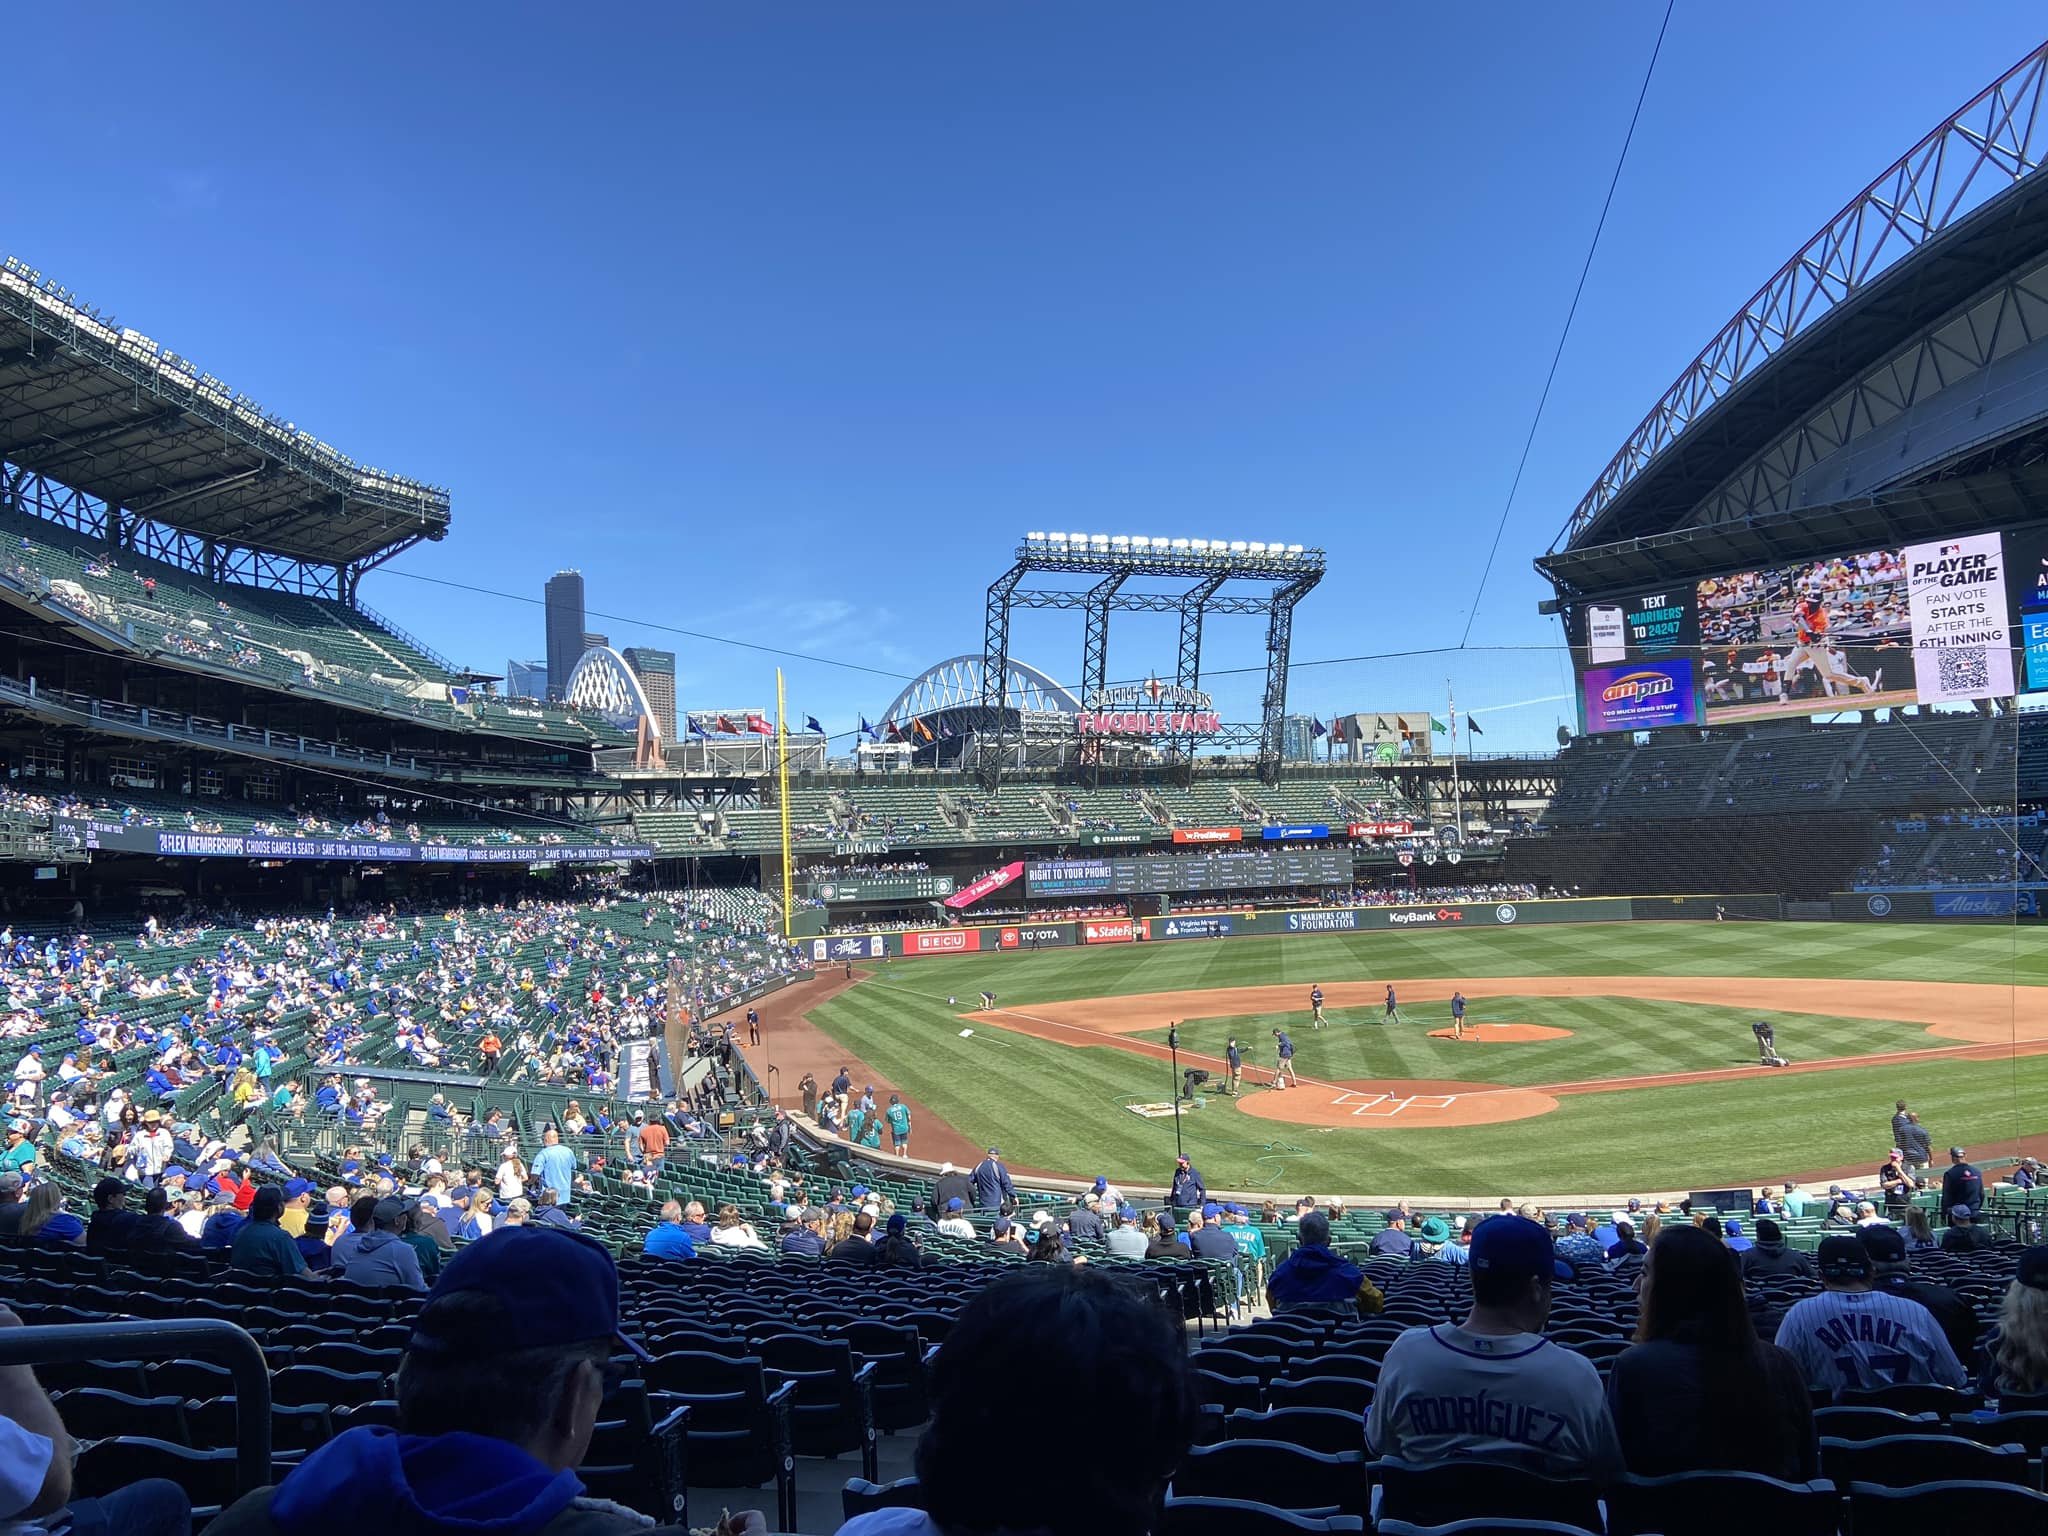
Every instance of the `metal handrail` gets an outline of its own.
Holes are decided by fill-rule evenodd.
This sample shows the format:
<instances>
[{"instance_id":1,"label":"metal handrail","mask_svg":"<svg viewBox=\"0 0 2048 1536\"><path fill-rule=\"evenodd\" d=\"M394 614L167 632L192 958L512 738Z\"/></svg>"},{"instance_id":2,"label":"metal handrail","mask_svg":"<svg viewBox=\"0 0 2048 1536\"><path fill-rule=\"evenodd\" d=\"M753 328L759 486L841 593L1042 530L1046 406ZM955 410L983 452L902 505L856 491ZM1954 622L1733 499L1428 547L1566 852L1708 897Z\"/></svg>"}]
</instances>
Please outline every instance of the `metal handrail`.
<instances>
[{"instance_id":1,"label":"metal handrail","mask_svg":"<svg viewBox=\"0 0 2048 1536\"><path fill-rule=\"evenodd\" d=\"M177 1319L32 1326L0 1329L0 1367L114 1358L130 1359L199 1357L217 1359L229 1368L235 1386L238 1490L244 1495L271 1482L272 1451L271 1380L263 1351L252 1336L240 1327L220 1319Z\"/></svg>"}]
</instances>

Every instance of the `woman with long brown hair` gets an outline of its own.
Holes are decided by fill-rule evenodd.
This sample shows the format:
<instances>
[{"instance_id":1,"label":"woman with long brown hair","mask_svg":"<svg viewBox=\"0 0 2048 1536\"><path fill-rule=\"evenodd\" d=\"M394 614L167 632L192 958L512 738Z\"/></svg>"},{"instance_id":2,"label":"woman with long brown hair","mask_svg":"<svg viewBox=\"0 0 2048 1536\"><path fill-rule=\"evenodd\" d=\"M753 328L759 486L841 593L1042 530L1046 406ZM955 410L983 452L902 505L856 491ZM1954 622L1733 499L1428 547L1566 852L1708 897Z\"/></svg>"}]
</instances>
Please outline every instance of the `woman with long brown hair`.
<instances>
[{"instance_id":1,"label":"woman with long brown hair","mask_svg":"<svg viewBox=\"0 0 2048 1536\"><path fill-rule=\"evenodd\" d=\"M1799 1482L1818 1476L1818 1452L1810 1402L1799 1366L1787 1353L1757 1338L1735 1257L1709 1232L1691 1225L1672 1225L1658 1234L1645 1263L1636 1343L1615 1360L1608 1386L1609 1402L1630 1473L1653 1476L1692 1470L1740 1470Z\"/></svg>"}]
</instances>

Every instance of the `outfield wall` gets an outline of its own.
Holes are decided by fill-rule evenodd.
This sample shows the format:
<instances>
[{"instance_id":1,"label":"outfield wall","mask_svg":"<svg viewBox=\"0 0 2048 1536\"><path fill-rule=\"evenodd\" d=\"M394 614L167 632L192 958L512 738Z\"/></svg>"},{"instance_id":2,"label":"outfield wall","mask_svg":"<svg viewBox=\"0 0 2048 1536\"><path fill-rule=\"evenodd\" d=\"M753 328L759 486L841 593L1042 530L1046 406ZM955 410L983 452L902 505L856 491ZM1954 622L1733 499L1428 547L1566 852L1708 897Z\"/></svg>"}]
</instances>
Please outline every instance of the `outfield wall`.
<instances>
[{"instance_id":1,"label":"outfield wall","mask_svg":"<svg viewBox=\"0 0 2048 1536\"><path fill-rule=\"evenodd\" d=\"M1395 907L1381 906L1203 913L946 927L804 939L804 952L817 964L974 953L1027 953L1042 949L1129 943L1176 942L1290 934L1461 929L1482 930L1570 923L1645 921L1771 920L1781 916L1781 900L1774 895L1734 894L1547 899L1511 902L1471 902Z\"/></svg>"},{"instance_id":2,"label":"outfield wall","mask_svg":"<svg viewBox=\"0 0 2048 1536\"><path fill-rule=\"evenodd\" d=\"M1831 915L1837 920L1868 922L1964 922L2008 924L2041 917L2044 894L2041 890L2010 886L1960 887L1941 890L1904 890L1836 892L1830 898Z\"/></svg>"}]
</instances>

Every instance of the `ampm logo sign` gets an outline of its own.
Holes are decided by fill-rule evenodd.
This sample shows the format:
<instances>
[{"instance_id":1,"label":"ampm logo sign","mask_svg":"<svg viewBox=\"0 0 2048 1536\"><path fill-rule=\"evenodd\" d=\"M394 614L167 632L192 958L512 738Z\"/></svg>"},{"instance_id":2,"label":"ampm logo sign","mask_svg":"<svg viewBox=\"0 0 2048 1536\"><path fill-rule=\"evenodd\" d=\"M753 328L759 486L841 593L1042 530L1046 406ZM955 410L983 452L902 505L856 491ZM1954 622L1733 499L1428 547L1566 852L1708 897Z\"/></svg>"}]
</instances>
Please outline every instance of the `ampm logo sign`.
<instances>
[{"instance_id":1,"label":"ampm logo sign","mask_svg":"<svg viewBox=\"0 0 2048 1536\"><path fill-rule=\"evenodd\" d=\"M1630 731L1697 723L1694 663L1689 657L1619 666L1588 668L1583 676L1583 702L1588 732Z\"/></svg>"},{"instance_id":2,"label":"ampm logo sign","mask_svg":"<svg viewBox=\"0 0 2048 1536\"><path fill-rule=\"evenodd\" d=\"M1670 693L1674 687L1673 679L1666 674L1655 672L1637 672L1622 678L1604 688L1601 695L1603 702L1640 701Z\"/></svg>"}]
</instances>

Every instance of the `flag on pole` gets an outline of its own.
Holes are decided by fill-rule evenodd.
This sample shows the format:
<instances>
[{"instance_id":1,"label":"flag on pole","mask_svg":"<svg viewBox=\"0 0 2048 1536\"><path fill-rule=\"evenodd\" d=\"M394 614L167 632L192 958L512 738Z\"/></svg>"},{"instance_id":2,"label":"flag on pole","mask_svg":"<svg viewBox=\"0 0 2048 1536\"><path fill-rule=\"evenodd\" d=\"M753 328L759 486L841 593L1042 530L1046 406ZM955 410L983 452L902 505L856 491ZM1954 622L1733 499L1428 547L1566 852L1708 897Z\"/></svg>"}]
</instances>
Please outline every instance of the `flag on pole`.
<instances>
[{"instance_id":1,"label":"flag on pole","mask_svg":"<svg viewBox=\"0 0 2048 1536\"><path fill-rule=\"evenodd\" d=\"M1311 731L1312 737L1319 739L1330 733L1318 718L1311 718Z\"/></svg>"},{"instance_id":2,"label":"flag on pole","mask_svg":"<svg viewBox=\"0 0 2048 1536\"><path fill-rule=\"evenodd\" d=\"M708 737L708 733L700 720L691 715L688 720L688 733L700 737Z\"/></svg>"},{"instance_id":3,"label":"flag on pole","mask_svg":"<svg viewBox=\"0 0 2048 1536\"><path fill-rule=\"evenodd\" d=\"M754 734L774 735L774 727L761 715L754 713L748 713L745 717L746 729Z\"/></svg>"},{"instance_id":4,"label":"flag on pole","mask_svg":"<svg viewBox=\"0 0 2048 1536\"><path fill-rule=\"evenodd\" d=\"M807 714L805 718L805 727L807 732L822 735L826 734L824 728L818 721L814 715Z\"/></svg>"},{"instance_id":5,"label":"flag on pole","mask_svg":"<svg viewBox=\"0 0 2048 1536\"><path fill-rule=\"evenodd\" d=\"M739 729L726 717L720 714L716 721L716 728L719 733L726 734L740 734Z\"/></svg>"},{"instance_id":6,"label":"flag on pole","mask_svg":"<svg viewBox=\"0 0 2048 1536\"><path fill-rule=\"evenodd\" d=\"M1389 728L1384 717L1376 717L1375 728L1376 736L1383 736L1389 733Z\"/></svg>"},{"instance_id":7,"label":"flag on pole","mask_svg":"<svg viewBox=\"0 0 2048 1536\"><path fill-rule=\"evenodd\" d=\"M1466 726L1471 735L1476 736L1484 733L1476 718L1468 714L1466 720Z\"/></svg>"},{"instance_id":8,"label":"flag on pole","mask_svg":"<svg viewBox=\"0 0 2048 1536\"><path fill-rule=\"evenodd\" d=\"M1341 715L1333 718L1330 729L1333 740L1342 742L1346 739L1344 719Z\"/></svg>"},{"instance_id":9,"label":"flag on pole","mask_svg":"<svg viewBox=\"0 0 2048 1536\"><path fill-rule=\"evenodd\" d=\"M867 722L864 716L859 716L859 728L860 734L874 740L879 740L881 732L879 728Z\"/></svg>"},{"instance_id":10,"label":"flag on pole","mask_svg":"<svg viewBox=\"0 0 2048 1536\"><path fill-rule=\"evenodd\" d=\"M913 720L912 727L915 734L925 742L931 742L935 740L934 734L929 726L920 717Z\"/></svg>"},{"instance_id":11,"label":"flag on pole","mask_svg":"<svg viewBox=\"0 0 2048 1536\"><path fill-rule=\"evenodd\" d=\"M1431 729L1433 734L1448 734L1449 728L1442 721L1432 716L1431 721Z\"/></svg>"}]
</instances>

